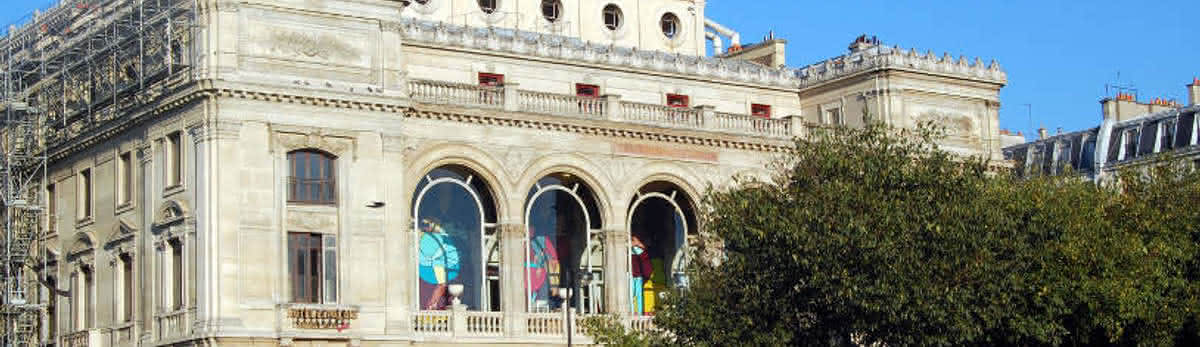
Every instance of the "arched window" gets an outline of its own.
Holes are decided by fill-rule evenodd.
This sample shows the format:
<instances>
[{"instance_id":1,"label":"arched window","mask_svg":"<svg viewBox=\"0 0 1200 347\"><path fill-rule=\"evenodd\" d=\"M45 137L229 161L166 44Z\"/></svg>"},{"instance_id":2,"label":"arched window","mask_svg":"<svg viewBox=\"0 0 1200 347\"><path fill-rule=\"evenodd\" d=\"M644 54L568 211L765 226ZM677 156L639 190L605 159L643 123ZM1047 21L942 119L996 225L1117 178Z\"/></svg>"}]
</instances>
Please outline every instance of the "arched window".
<instances>
[{"instance_id":1,"label":"arched window","mask_svg":"<svg viewBox=\"0 0 1200 347\"><path fill-rule=\"evenodd\" d=\"M336 178L334 165L335 159L332 155L319 151L306 149L294 151L288 153L289 176L288 181L288 201L294 203L319 204L336 204Z\"/></svg>"},{"instance_id":2,"label":"arched window","mask_svg":"<svg viewBox=\"0 0 1200 347\"><path fill-rule=\"evenodd\" d=\"M695 233L696 218L693 205L686 195L675 185L665 182L653 182L638 190L630 206L628 226L631 234L630 243L630 286L632 313L636 315L652 314L656 309L661 294L673 286L686 286L686 276L685 272L689 259L688 236Z\"/></svg>"},{"instance_id":3,"label":"arched window","mask_svg":"<svg viewBox=\"0 0 1200 347\"><path fill-rule=\"evenodd\" d=\"M602 222L598 206L591 189L577 177L567 174L553 174L538 181L528 194L525 219L528 232L525 277L527 308L534 313L560 309L569 297L572 305L581 313L596 313L604 311L603 300L604 268L603 245L600 239Z\"/></svg>"},{"instance_id":4,"label":"arched window","mask_svg":"<svg viewBox=\"0 0 1200 347\"><path fill-rule=\"evenodd\" d=\"M433 170L421 178L413 197L413 226L416 230L417 280L419 310L441 310L450 308L452 301L450 286L461 285L463 290L459 300L471 310L500 311L499 242L496 231L496 209L490 190L485 182L471 170L458 166L445 166Z\"/></svg>"}]
</instances>

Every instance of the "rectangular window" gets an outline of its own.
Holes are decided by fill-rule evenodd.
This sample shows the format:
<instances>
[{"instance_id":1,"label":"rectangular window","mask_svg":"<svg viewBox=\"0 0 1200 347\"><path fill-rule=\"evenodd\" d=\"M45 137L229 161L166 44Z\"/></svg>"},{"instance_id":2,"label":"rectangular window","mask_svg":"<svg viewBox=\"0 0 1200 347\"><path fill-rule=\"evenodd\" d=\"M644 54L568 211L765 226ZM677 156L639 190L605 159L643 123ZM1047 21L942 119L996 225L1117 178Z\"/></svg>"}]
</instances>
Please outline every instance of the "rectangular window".
<instances>
[{"instance_id":1,"label":"rectangular window","mask_svg":"<svg viewBox=\"0 0 1200 347\"><path fill-rule=\"evenodd\" d=\"M1161 126L1161 136L1159 146L1159 151L1168 151L1172 149L1174 144L1174 139L1176 128L1175 122L1173 120L1169 120L1163 122Z\"/></svg>"},{"instance_id":2,"label":"rectangular window","mask_svg":"<svg viewBox=\"0 0 1200 347\"><path fill-rule=\"evenodd\" d=\"M131 204L133 196L132 188L133 186L132 155L129 151L120 155L119 160L119 173L118 192L119 204L122 205Z\"/></svg>"},{"instance_id":3,"label":"rectangular window","mask_svg":"<svg viewBox=\"0 0 1200 347\"><path fill-rule=\"evenodd\" d=\"M93 315L94 317L93 309L95 305L93 304L95 288L93 274L91 270L83 270L83 284L84 288L83 297L80 301L82 305L81 311L84 315L82 319L84 329L90 329L94 326Z\"/></svg>"},{"instance_id":4,"label":"rectangular window","mask_svg":"<svg viewBox=\"0 0 1200 347\"><path fill-rule=\"evenodd\" d=\"M48 184L46 189L47 191L47 230L49 234L54 234L57 230L56 226L57 222L56 207L56 197L55 186L52 184Z\"/></svg>"},{"instance_id":5,"label":"rectangular window","mask_svg":"<svg viewBox=\"0 0 1200 347\"><path fill-rule=\"evenodd\" d=\"M496 87L502 87L504 83L504 75L500 74L486 73L479 73L478 76L479 81L479 85L483 86Z\"/></svg>"},{"instance_id":6,"label":"rectangular window","mask_svg":"<svg viewBox=\"0 0 1200 347\"><path fill-rule=\"evenodd\" d=\"M762 104L751 104L751 115L764 118L771 118L771 106Z\"/></svg>"},{"instance_id":7,"label":"rectangular window","mask_svg":"<svg viewBox=\"0 0 1200 347\"><path fill-rule=\"evenodd\" d=\"M93 206L92 205L92 177L90 169L86 169L79 172L79 190L78 194L79 198L79 208L78 215L81 217L78 219L88 219L92 217Z\"/></svg>"},{"instance_id":8,"label":"rectangular window","mask_svg":"<svg viewBox=\"0 0 1200 347\"><path fill-rule=\"evenodd\" d=\"M1131 159L1137 157L1138 139L1138 134L1136 129L1130 129L1125 132L1123 138L1123 152L1120 160Z\"/></svg>"},{"instance_id":9,"label":"rectangular window","mask_svg":"<svg viewBox=\"0 0 1200 347\"><path fill-rule=\"evenodd\" d=\"M182 152L181 132L178 131L167 135L167 166L166 181L168 187L174 187L182 185L183 181L182 162L183 157Z\"/></svg>"},{"instance_id":10,"label":"rectangular window","mask_svg":"<svg viewBox=\"0 0 1200 347\"><path fill-rule=\"evenodd\" d=\"M288 233L288 260L293 303L319 303L332 304L337 302L337 289L336 236L306 233Z\"/></svg>"},{"instance_id":11,"label":"rectangular window","mask_svg":"<svg viewBox=\"0 0 1200 347\"><path fill-rule=\"evenodd\" d=\"M667 105L671 107L685 108L689 107L689 97L686 95L671 94L667 94Z\"/></svg>"},{"instance_id":12,"label":"rectangular window","mask_svg":"<svg viewBox=\"0 0 1200 347\"><path fill-rule=\"evenodd\" d=\"M184 266L182 242L175 240L170 242L171 254L171 263L172 269L171 274L172 298L171 307L175 310L180 310L184 308Z\"/></svg>"},{"instance_id":13,"label":"rectangular window","mask_svg":"<svg viewBox=\"0 0 1200 347\"><path fill-rule=\"evenodd\" d=\"M47 308L47 336L49 341L56 341L57 329L57 306L58 295L54 292L58 290L57 282L55 277L49 277L46 282L47 282L46 288L47 298L46 302Z\"/></svg>"},{"instance_id":14,"label":"rectangular window","mask_svg":"<svg viewBox=\"0 0 1200 347\"><path fill-rule=\"evenodd\" d=\"M68 332L74 332L81 327L80 320L79 304L81 295L79 293L79 276L77 272L73 272L70 276L68 287L69 291L69 295L67 298L67 303L69 312L68 327Z\"/></svg>"},{"instance_id":15,"label":"rectangular window","mask_svg":"<svg viewBox=\"0 0 1200 347\"><path fill-rule=\"evenodd\" d=\"M131 255L126 254L121 256L122 268L122 288L123 294L122 298L123 302L122 308L123 318L125 322L133 322L133 317L134 295L133 296L134 286L133 259Z\"/></svg>"},{"instance_id":16,"label":"rectangular window","mask_svg":"<svg viewBox=\"0 0 1200 347\"><path fill-rule=\"evenodd\" d=\"M580 97L600 97L600 87L596 85L586 84L576 84L576 95Z\"/></svg>"}]
</instances>

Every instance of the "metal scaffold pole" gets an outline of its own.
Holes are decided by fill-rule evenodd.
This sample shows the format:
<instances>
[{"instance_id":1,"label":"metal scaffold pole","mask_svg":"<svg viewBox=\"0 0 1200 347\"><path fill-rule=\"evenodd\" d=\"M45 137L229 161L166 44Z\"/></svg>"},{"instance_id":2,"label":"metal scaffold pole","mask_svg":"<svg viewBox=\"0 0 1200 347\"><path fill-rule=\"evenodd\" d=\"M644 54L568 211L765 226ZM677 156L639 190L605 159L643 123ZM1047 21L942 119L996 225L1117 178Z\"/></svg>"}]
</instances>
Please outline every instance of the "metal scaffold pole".
<instances>
[{"instance_id":1,"label":"metal scaffold pole","mask_svg":"<svg viewBox=\"0 0 1200 347\"><path fill-rule=\"evenodd\" d=\"M91 135L104 124L123 120L126 115L141 108L191 80L196 53L192 44L197 29L198 3L194 0L58 0L53 6L23 19L0 37L0 157L0 212L2 216L0 238L0 319L0 347L19 346L40 346L64 336L56 327L52 303L72 293L56 288L54 262L46 246L56 240L53 197L48 192L48 161L50 154L75 139Z\"/></svg>"}]
</instances>

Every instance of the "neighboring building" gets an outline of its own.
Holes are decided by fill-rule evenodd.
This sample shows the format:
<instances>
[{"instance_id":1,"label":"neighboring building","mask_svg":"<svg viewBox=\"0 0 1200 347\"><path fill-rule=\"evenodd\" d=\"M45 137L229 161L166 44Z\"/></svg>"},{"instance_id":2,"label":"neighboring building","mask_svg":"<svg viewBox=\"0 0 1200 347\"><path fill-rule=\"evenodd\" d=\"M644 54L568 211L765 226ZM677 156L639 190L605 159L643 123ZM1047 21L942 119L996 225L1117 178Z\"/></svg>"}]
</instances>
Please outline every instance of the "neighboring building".
<instances>
[{"instance_id":1,"label":"neighboring building","mask_svg":"<svg viewBox=\"0 0 1200 347\"><path fill-rule=\"evenodd\" d=\"M36 330L43 344L110 346L185 344L247 345L562 344L578 324L564 316L563 306L575 307L579 315L611 313L639 329L647 329L659 293L686 280L681 271L701 230L696 206L707 188L728 186L734 174L766 178L765 166L813 126L862 126L871 120L908 128L924 120L946 125L951 135L942 145L958 153L1001 159L998 93L1007 80L999 65L887 46L864 36L855 41L847 54L798 69L782 67L785 40L741 46L739 34L707 19L703 0L408 0L108 0L66 0L5 37L6 114L37 124L5 131L37 135L49 160L35 200L45 216L30 269L28 299L43 312ZM564 302L565 288L579 288L573 300ZM706 58L707 39L721 55Z\"/></svg>"},{"instance_id":2,"label":"neighboring building","mask_svg":"<svg viewBox=\"0 0 1200 347\"><path fill-rule=\"evenodd\" d=\"M1103 120L1100 126L1080 131L1049 136L1043 128L1038 140L1005 148L1005 157L1013 162L1018 176L1073 174L1100 181L1120 168L1147 162L1154 154L1167 152L1186 158L1200 157L1200 143L1197 138L1198 130L1197 112L1200 112L1200 78L1187 85L1189 98L1187 106L1159 99L1148 102L1139 102L1134 94L1120 93L1101 101Z\"/></svg>"}]
</instances>

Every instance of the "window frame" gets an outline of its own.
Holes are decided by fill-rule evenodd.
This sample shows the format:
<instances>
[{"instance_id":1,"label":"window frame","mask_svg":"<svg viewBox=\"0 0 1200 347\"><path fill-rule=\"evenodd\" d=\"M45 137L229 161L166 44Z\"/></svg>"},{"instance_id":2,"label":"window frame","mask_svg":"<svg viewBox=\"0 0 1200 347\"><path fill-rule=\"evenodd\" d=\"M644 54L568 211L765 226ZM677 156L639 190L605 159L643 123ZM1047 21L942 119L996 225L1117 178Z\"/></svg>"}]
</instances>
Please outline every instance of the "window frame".
<instances>
[{"instance_id":1,"label":"window frame","mask_svg":"<svg viewBox=\"0 0 1200 347\"><path fill-rule=\"evenodd\" d=\"M605 28L611 31L617 31L622 29L624 23L623 10L618 5L610 3L602 8L602 22ZM610 24L610 17L612 21Z\"/></svg>"},{"instance_id":2,"label":"window frame","mask_svg":"<svg viewBox=\"0 0 1200 347\"><path fill-rule=\"evenodd\" d=\"M166 135L164 142L167 163L164 166L165 189L171 189L181 187L184 182L184 162L182 139L182 131L175 131Z\"/></svg>"},{"instance_id":3,"label":"window frame","mask_svg":"<svg viewBox=\"0 0 1200 347\"><path fill-rule=\"evenodd\" d=\"M122 322L129 323L133 322L135 311L134 279L134 258L130 253L125 253L118 256L121 264L121 280L122 306L121 308Z\"/></svg>"},{"instance_id":4,"label":"window frame","mask_svg":"<svg viewBox=\"0 0 1200 347\"><path fill-rule=\"evenodd\" d=\"M751 115L754 116L764 118L771 118L772 114L772 105L752 103L750 108L751 110Z\"/></svg>"},{"instance_id":5,"label":"window frame","mask_svg":"<svg viewBox=\"0 0 1200 347\"><path fill-rule=\"evenodd\" d=\"M56 191L56 187L54 183L48 183L46 186L47 220L47 232L51 235L56 234L57 230L57 204L56 199L57 195Z\"/></svg>"},{"instance_id":6,"label":"window frame","mask_svg":"<svg viewBox=\"0 0 1200 347\"><path fill-rule=\"evenodd\" d=\"M337 205L339 196L337 182L337 157L330 153L316 149L308 148L290 151L286 154L287 170L287 203L292 204L321 205ZM325 176L317 174L313 177L308 176L314 167ZM319 160L318 164L311 164L315 160ZM297 160L303 155L303 160ZM318 192L312 192L314 188ZM303 172L303 175L296 175Z\"/></svg>"},{"instance_id":7,"label":"window frame","mask_svg":"<svg viewBox=\"0 0 1200 347\"><path fill-rule=\"evenodd\" d=\"M562 18L563 13L561 0L542 0L541 5L542 18L551 23L558 23ZM552 11L548 14L548 9Z\"/></svg>"},{"instance_id":8,"label":"window frame","mask_svg":"<svg viewBox=\"0 0 1200 347\"><path fill-rule=\"evenodd\" d=\"M94 216L94 196L93 191L94 187L91 167L79 170L77 181L77 212L79 221L86 221L91 220Z\"/></svg>"},{"instance_id":9,"label":"window frame","mask_svg":"<svg viewBox=\"0 0 1200 347\"><path fill-rule=\"evenodd\" d=\"M486 14L493 14L499 7L499 0L476 0L477 4L482 12ZM490 8L486 3L485 2L490 4Z\"/></svg>"},{"instance_id":10,"label":"window frame","mask_svg":"<svg viewBox=\"0 0 1200 347\"><path fill-rule=\"evenodd\" d=\"M601 97L600 90L601 90L599 85L582 83L575 83L576 97L582 97L597 98Z\"/></svg>"},{"instance_id":11,"label":"window frame","mask_svg":"<svg viewBox=\"0 0 1200 347\"><path fill-rule=\"evenodd\" d=\"M339 288L337 236L330 234L303 232L287 232L287 267L289 290L289 302L300 304L316 304L333 305L337 304L340 292ZM315 270L315 274L311 273L301 274L296 265ZM296 289L305 288L304 293Z\"/></svg>"},{"instance_id":12,"label":"window frame","mask_svg":"<svg viewBox=\"0 0 1200 347\"><path fill-rule=\"evenodd\" d=\"M185 299L185 273L186 269L184 247L182 240L176 239L166 241L170 252L167 256L171 259L170 270L171 292L170 297L169 308L173 311L178 311L186 308Z\"/></svg>"},{"instance_id":13,"label":"window frame","mask_svg":"<svg viewBox=\"0 0 1200 347\"><path fill-rule=\"evenodd\" d=\"M660 19L660 28L665 37L669 39L676 39L680 37L682 22L678 16L671 12L666 12ZM670 29L668 29L668 25L670 25Z\"/></svg>"},{"instance_id":14,"label":"window frame","mask_svg":"<svg viewBox=\"0 0 1200 347\"><path fill-rule=\"evenodd\" d=\"M499 88L504 86L505 82L505 75L503 74L480 72L478 74L478 81L480 86L491 87Z\"/></svg>"},{"instance_id":15,"label":"window frame","mask_svg":"<svg viewBox=\"0 0 1200 347\"><path fill-rule=\"evenodd\" d=\"M670 107L681 108L686 108L690 107L690 98L688 95L678 94L666 94L666 105Z\"/></svg>"},{"instance_id":16,"label":"window frame","mask_svg":"<svg viewBox=\"0 0 1200 347\"><path fill-rule=\"evenodd\" d=\"M133 173L134 169L132 152L127 152L129 151L118 154L117 167L117 206L122 207L132 205L134 200L133 181Z\"/></svg>"}]
</instances>

